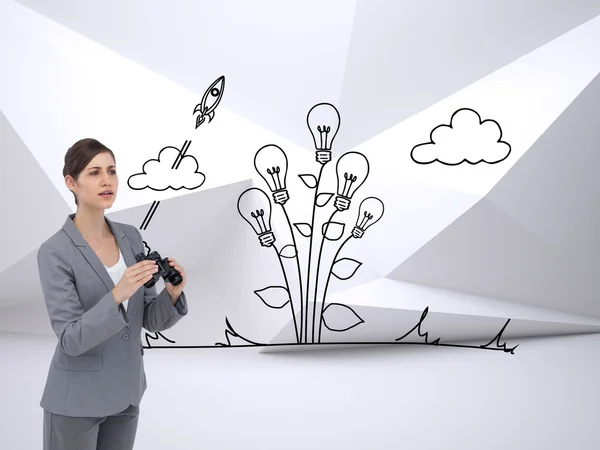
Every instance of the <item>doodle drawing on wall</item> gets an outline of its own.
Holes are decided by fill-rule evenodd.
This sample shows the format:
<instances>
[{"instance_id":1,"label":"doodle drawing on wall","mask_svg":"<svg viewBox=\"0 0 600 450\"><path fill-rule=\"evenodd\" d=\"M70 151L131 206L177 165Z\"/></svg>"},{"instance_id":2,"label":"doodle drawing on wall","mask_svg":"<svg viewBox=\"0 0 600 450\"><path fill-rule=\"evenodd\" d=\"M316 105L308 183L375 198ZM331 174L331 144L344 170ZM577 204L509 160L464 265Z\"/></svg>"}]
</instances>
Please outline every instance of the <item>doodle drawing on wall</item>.
<instances>
[{"instance_id":1,"label":"doodle drawing on wall","mask_svg":"<svg viewBox=\"0 0 600 450\"><path fill-rule=\"evenodd\" d=\"M476 165L481 163L496 164L506 160L511 152L511 146L506 142L502 141L503 134L499 123L492 119L482 120L480 115L474 110L470 108L461 108L453 113L448 124L442 124L434 127L430 133L429 142L419 144L414 146L410 154L411 158L415 163L425 165L436 162L449 166L455 166L465 163Z\"/></svg>"},{"instance_id":2,"label":"doodle drawing on wall","mask_svg":"<svg viewBox=\"0 0 600 450\"><path fill-rule=\"evenodd\" d=\"M197 104L193 112L194 114L199 113L196 120L195 129L204 124L207 116L209 124L214 117L215 111L221 100L224 92L225 82L225 77L221 76L211 84L204 94L199 104Z\"/></svg>"},{"instance_id":3,"label":"doodle drawing on wall","mask_svg":"<svg viewBox=\"0 0 600 450\"><path fill-rule=\"evenodd\" d=\"M200 172L198 162L194 156L186 154L190 148L191 140L186 140L180 149L173 146L167 146L161 149L157 158L152 158L143 163L141 172L131 175L127 181L129 187L134 190L150 189L154 191L177 190L183 189L192 190L196 189L203 185L206 178L204 173ZM194 115L198 114L195 123L195 130L205 123L209 123L214 119L216 109L223 97L225 82L225 77L221 76L213 82L205 92L193 111ZM161 277L177 286L181 278L175 270L169 266L167 258L163 258L157 251L152 252L150 247L144 239L143 244L146 250L146 254L136 255L136 260L149 259L156 260L160 269L146 285L150 287ZM161 201L154 201L150 207L140 226L140 230L146 230ZM156 340L161 338L171 343L176 343L158 332L150 334L146 332L146 341L150 349L150 340Z\"/></svg>"},{"instance_id":4,"label":"doodle drawing on wall","mask_svg":"<svg viewBox=\"0 0 600 450\"><path fill-rule=\"evenodd\" d=\"M422 328L430 307L425 308L417 324L398 338L382 342L328 341L324 338L323 331L343 333L356 327L365 327L365 322L351 306L336 302L328 303L326 297L332 275L340 280L349 280L363 264L350 257L339 257L341 250L353 239L368 239L370 228L384 217L384 204L378 197L369 195L359 200L356 195L369 176L370 168L368 159L361 152L351 151L343 154L336 163L335 173L337 184L336 192L319 192L324 167L331 161L331 148L340 124L340 114L331 103L319 103L309 110L307 123L312 135L315 149L315 160L321 166L317 176L307 173L297 174L307 188L313 190L312 214L310 222L291 222L285 206L291 196L286 184L289 171L287 154L278 146L274 144L263 145L255 154L254 167L267 186L271 197L262 188L252 187L241 192L237 202L239 216L253 229L257 245L273 249L273 257L277 258L283 275L283 285L258 286L253 291L266 307L282 310L287 307L293 322L295 337L293 341L281 343L258 342L237 332L229 318L225 316L225 342L218 342L211 346L155 346L151 348L196 348L343 344L415 344L404 340L415 331L424 340L416 344L496 350L512 354L517 346L509 348L499 340L510 321L509 318L491 341L478 345L465 345L442 342L440 336L429 342L429 332L423 332ZM292 242L279 244L271 225L273 214L279 211L285 216ZM308 269L304 280L300 268L300 255L294 230L299 234L298 239L309 239ZM341 240L346 230L346 223L335 217L347 211L354 202L361 202L345 239ZM328 204L331 209L330 217L321 223L315 223L316 208L325 208ZM323 262L323 249L325 245L338 246L332 259ZM287 271L283 263L283 258L295 260L294 269ZM293 291L289 288L292 276L298 279L298 289ZM325 280L319 279L321 263L328 269ZM313 251L317 256L314 269L312 256ZM273 211L271 199L278 208ZM232 340L241 344L233 345Z\"/></svg>"},{"instance_id":5,"label":"doodle drawing on wall","mask_svg":"<svg viewBox=\"0 0 600 450\"><path fill-rule=\"evenodd\" d=\"M186 140L180 149L173 146L167 146L160 150L158 157L147 160L142 166L141 172L131 175L127 182L129 187L134 190L150 189L156 191L163 191L167 189L177 190L182 189L195 190L205 183L205 175L199 171L199 163L193 155L186 155L191 145L191 140ZM221 76L211 84L194 110L194 114L199 113L195 125L195 129L202 125L208 116L208 124L212 121L215 115L215 111L223 96L225 81L225 77ZM147 228L160 202L155 200L151 205L147 214L139 228L143 230Z\"/></svg>"}]
</instances>

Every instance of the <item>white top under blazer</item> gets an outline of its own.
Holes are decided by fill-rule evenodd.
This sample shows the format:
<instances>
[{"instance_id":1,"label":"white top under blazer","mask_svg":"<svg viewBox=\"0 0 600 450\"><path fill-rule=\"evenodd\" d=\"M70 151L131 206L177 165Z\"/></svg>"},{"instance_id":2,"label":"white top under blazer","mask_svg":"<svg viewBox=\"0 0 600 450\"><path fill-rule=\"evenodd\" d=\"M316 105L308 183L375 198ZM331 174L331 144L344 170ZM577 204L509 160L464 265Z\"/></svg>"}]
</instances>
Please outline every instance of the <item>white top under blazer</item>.
<instances>
[{"instance_id":1,"label":"white top under blazer","mask_svg":"<svg viewBox=\"0 0 600 450\"><path fill-rule=\"evenodd\" d=\"M114 266L110 267L104 266L116 286L120 280L124 272L127 268L123 256L118 247L119 255L119 260ZM123 302L123 306L127 312L129 298Z\"/></svg>"}]
</instances>

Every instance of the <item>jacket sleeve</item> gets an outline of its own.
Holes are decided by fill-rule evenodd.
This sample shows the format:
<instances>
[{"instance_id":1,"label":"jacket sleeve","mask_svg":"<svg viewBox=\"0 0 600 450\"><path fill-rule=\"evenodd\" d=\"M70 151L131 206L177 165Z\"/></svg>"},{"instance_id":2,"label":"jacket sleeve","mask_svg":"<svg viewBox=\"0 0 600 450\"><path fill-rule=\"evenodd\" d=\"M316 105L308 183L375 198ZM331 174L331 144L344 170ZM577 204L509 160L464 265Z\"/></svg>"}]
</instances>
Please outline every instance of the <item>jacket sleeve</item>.
<instances>
[{"instance_id":1,"label":"jacket sleeve","mask_svg":"<svg viewBox=\"0 0 600 450\"><path fill-rule=\"evenodd\" d=\"M44 299L51 325L58 339L61 350L69 356L78 356L95 347L122 329L128 323L119 308L110 289L90 310L84 311L78 295L72 270L70 266L61 255L59 251L44 241L37 253L38 272Z\"/></svg>"},{"instance_id":2,"label":"jacket sleeve","mask_svg":"<svg viewBox=\"0 0 600 450\"><path fill-rule=\"evenodd\" d=\"M168 292L165 287L158 295L155 285L150 288L143 286L144 292L144 305L143 328L151 332L163 331L172 327L182 318L187 314L188 310L186 297L183 290L174 307L172 303ZM143 240L140 232L137 228L133 227L137 234L141 248L144 249Z\"/></svg>"}]
</instances>

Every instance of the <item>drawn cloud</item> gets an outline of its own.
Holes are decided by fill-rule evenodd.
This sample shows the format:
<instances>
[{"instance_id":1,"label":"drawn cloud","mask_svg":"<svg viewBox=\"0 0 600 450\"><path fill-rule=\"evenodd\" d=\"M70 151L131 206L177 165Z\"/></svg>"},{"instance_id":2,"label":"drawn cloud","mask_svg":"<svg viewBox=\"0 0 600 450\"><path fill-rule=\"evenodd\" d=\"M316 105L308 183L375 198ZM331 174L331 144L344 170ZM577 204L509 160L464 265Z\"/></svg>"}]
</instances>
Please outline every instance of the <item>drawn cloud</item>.
<instances>
[{"instance_id":1,"label":"drawn cloud","mask_svg":"<svg viewBox=\"0 0 600 450\"><path fill-rule=\"evenodd\" d=\"M169 188L176 190L183 189L193 190L201 186L205 180L205 175L198 171L199 166L197 161L192 155L184 155L187 149L184 144L184 150L182 151L175 147L171 146L164 147L159 153L158 159L151 159L143 163L142 172L130 176L128 180L128 184L131 189L140 190L148 188L157 191L163 191Z\"/></svg>"},{"instance_id":2,"label":"drawn cloud","mask_svg":"<svg viewBox=\"0 0 600 450\"><path fill-rule=\"evenodd\" d=\"M492 119L482 120L477 112L469 108L461 108L454 112L450 120L450 125L442 124L435 127L430 134L430 142L418 144L411 150L411 157L414 162L420 164L430 164L436 162L446 165L453 166L466 162L473 165L483 162L490 164L496 164L506 159L511 151L511 146L506 142L502 141L502 131L499 124Z\"/></svg>"}]
</instances>

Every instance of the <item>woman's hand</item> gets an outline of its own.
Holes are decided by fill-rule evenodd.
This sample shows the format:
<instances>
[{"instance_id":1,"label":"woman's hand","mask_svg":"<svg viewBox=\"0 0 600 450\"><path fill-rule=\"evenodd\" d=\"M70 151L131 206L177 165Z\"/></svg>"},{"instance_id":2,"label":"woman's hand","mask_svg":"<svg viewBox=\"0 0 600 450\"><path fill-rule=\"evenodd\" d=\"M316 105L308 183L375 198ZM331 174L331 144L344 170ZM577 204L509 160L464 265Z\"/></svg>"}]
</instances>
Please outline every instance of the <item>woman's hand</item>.
<instances>
[{"instance_id":1,"label":"woman's hand","mask_svg":"<svg viewBox=\"0 0 600 450\"><path fill-rule=\"evenodd\" d=\"M172 303L174 306L181 294L187 281L186 275L182 266L177 263L172 257L168 257L169 265L179 272L182 278L180 285L175 286L165 280L165 287L170 297Z\"/></svg>"},{"instance_id":2,"label":"woman's hand","mask_svg":"<svg viewBox=\"0 0 600 450\"><path fill-rule=\"evenodd\" d=\"M126 269L117 285L111 290L116 303L118 304L122 303L129 298L141 287L152 278L153 274L158 271L158 266L154 260L143 260L131 266Z\"/></svg>"}]
</instances>

